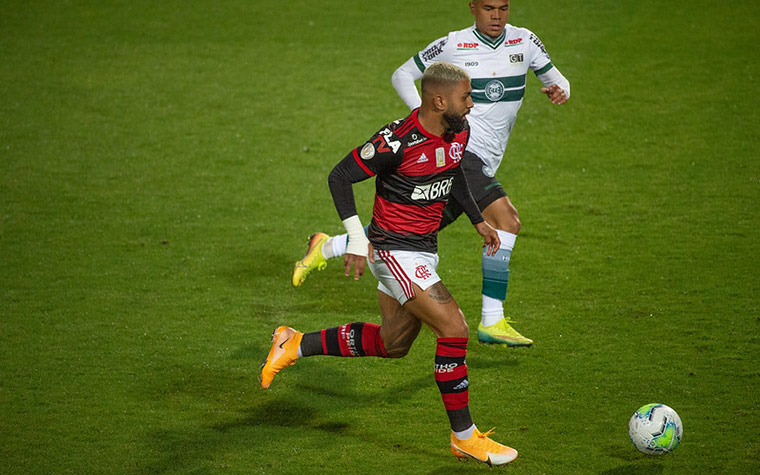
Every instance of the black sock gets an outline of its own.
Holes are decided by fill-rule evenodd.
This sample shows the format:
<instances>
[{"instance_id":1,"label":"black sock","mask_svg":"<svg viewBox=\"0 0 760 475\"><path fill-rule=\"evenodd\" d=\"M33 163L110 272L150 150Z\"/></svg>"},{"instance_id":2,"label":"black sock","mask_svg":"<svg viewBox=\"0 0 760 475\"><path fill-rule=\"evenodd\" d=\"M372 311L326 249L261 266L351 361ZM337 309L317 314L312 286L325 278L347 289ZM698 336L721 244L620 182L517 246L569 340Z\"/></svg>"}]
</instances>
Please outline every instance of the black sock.
<instances>
[{"instance_id":1,"label":"black sock","mask_svg":"<svg viewBox=\"0 0 760 475\"><path fill-rule=\"evenodd\" d=\"M322 355L323 353L321 334L321 331L315 331L317 332L304 333L300 346L302 356L307 357L305 356Z\"/></svg>"}]
</instances>

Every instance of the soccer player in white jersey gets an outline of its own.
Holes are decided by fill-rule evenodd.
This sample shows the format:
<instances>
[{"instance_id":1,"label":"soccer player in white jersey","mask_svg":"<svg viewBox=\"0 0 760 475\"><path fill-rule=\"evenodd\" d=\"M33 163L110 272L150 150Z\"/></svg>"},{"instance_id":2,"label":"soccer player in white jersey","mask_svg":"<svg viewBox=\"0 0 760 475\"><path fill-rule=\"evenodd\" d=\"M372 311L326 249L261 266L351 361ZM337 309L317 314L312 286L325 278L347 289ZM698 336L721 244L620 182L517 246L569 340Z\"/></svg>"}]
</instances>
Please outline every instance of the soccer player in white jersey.
<instances>
[{"instance_id":1,"label":"soccer player in white jersey","mask_svg":"<svg viewBox=\"0 0 760 475\"><path fill-rule=\"evenodd\" d=\"M564 104L570 96L570 83L552 63L541 41L531 31L508 24L510 0L472 0L469 5L476 24L437 39L398 68L392 76L392 82L398 94L411 109L418 107L421 101L415 83L429 66L438 61L447 61L463 68L471 75L474 107L469 117L472 135L464 154L462 165L472 193L485 219L499 232L502 246L495 256L482 255L482 310L478 333L479 342L517 347L532 345L532 340L523 336L510 325L513 321L505 317L503 306L507 292L510 258L520 227L519 215L500 184L494 177L501 162L525 92L527 71L531 70L544 85L541 90L553 104ZM330 237L322 232L311 236L306 256L295 264L292 283L299 287L311 270L326 268L326 259L346 254L346 234ZM460 204L451 199L444 212L440 230L454 221L462 212ZM346 276L351 272L347 264Z\"/></svg>"}]
</instances>

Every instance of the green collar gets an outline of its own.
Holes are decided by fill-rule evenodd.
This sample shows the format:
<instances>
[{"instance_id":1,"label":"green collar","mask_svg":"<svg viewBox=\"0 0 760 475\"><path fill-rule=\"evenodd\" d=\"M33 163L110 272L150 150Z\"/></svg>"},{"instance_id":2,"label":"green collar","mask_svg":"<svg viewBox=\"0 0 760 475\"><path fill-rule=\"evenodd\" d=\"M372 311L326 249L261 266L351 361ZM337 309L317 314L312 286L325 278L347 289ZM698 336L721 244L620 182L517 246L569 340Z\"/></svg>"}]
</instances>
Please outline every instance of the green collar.
<instances>
[{"instance_id":1,"label":"green collar","mask_svg":"<svg viewBox=\"0 0 760 475\"><path fill-rule=\"evenodd\" d=\"M482 33L475 27L474 30L474 35L482 42L487 46L494 50L498 48L504 41L506 37L506 27L500 36L496 38L492 38Z\"/></svg>"}]
</instances>

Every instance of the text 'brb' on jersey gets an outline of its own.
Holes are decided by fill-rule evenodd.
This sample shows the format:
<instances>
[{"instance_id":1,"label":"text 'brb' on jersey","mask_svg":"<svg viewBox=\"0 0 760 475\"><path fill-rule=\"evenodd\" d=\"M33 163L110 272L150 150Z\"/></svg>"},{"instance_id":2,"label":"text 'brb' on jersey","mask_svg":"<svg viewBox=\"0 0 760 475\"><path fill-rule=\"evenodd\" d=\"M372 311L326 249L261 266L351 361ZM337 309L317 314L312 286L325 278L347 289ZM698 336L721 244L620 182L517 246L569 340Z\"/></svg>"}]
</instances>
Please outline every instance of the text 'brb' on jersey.
<instances>
[{"instance_id":1,"label":"text 'brb' on jersey","mask_svg":"<svg viewBox=\"0 0 760 475\"><path fill-rule=\"evenodd\" d=\"M427 252L437 252L437 234L444 206L448 200L454 179L469 137L469 128L453 136L439 137L427 132L418 121L418 108L408 116L383 127L367 143L353 150L354 159L365 172L376 177L376 194L373 211L373 218L367 235L375 248L386 250L411 250Z\"/></svg>"}]
</instances>

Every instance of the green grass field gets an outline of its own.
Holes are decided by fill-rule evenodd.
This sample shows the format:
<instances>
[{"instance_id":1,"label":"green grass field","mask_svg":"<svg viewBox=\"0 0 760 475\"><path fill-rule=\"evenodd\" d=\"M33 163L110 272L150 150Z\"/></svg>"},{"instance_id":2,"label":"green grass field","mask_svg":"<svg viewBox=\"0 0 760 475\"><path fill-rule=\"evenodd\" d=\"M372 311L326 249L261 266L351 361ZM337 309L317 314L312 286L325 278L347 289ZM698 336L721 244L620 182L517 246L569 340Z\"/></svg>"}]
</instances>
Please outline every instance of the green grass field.
<instances>
[{"instance_id":1,"label":"green grass field","mask_svg":"<svg viewBox=\"0 0 760 475\"><path fill-rule=\"evenodd\" d=\"M335 263L297 290L290 286L291 265L302 255L310 231L342 232L325 180L331 166L385 123L408 113L389 82L392 71L431 40L472 23L465 0L365 2L165 1L4 1L0 13L0 473L481 473L486 465L457 462L448 449L448 425L432 372L435 338L426 328L404 360L310 358L283 372L268 391L259 389L258 372L273 328L283 323L308 331L355 321L379 321L372 275L352 283ZM497 426L496 438L520 450L520 458L502 470L517 473L651 474L760 473L760 116L755 88L760 80L760 3L753 1L514 0L510 23L536 31L573 88L567 106L551 106L533 75L499 177L519 210L524 224L512 259L508 311L535 344L531 349L509 350L470 344L471 413L482 430ZM464 219L440 234L440 273L468 317L473 339L480 312L479 237ZM675 407L684 422L684 440L675 452L658 458L640 455L628 441L627 420L636 408L652 401ZM361 217L369 218L373 187L369 181L356 187Z\"/></svg>"}]
</instances>

